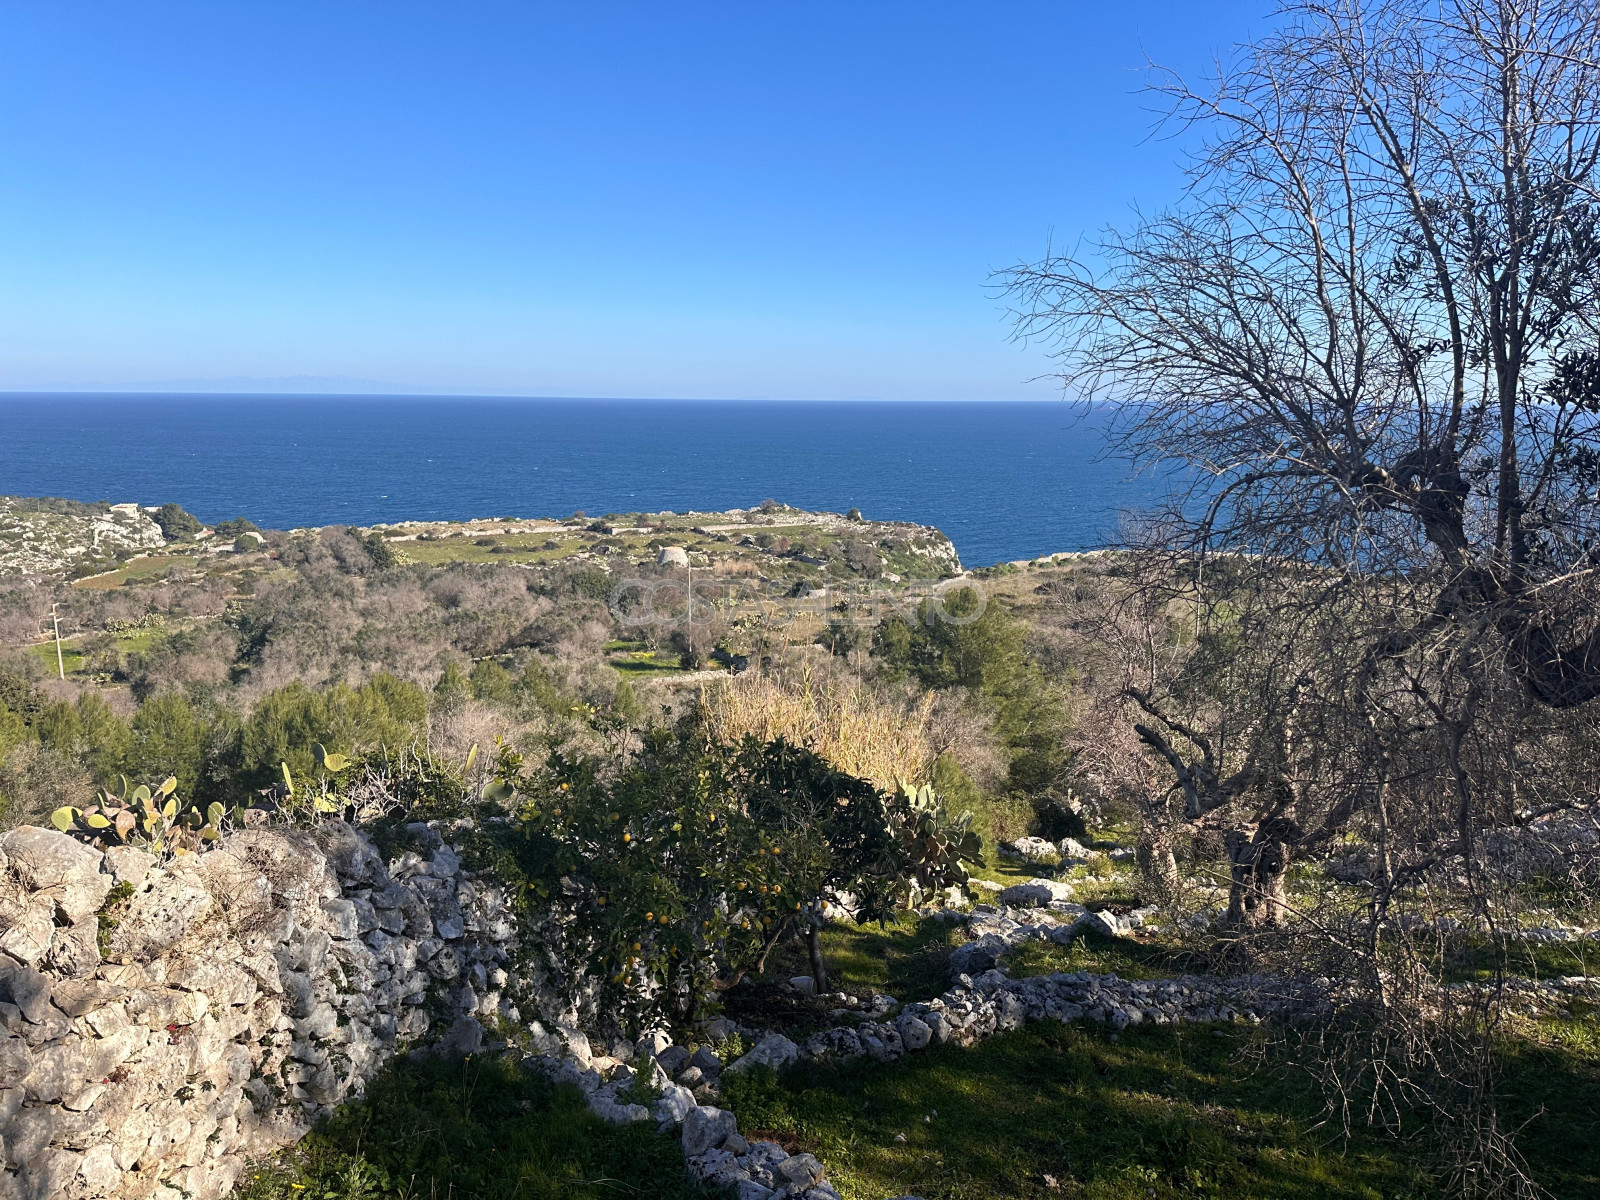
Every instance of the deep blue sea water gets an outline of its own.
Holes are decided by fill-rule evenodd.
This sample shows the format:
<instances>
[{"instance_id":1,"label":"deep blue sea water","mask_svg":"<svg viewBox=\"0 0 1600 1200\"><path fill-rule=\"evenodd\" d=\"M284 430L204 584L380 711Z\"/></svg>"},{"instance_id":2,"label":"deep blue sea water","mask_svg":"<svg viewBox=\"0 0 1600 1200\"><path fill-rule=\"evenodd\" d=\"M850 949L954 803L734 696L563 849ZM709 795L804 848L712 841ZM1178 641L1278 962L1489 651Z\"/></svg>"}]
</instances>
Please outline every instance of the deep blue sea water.
<instances>
[{"instance_id":1,"label":"deep blue sea water","mask_svg":"<svg viewBox=\"0 0 1600 1200\"><path fill-rule=\"evenodd\" d=\"M176 501L207 522L243 515L266 527L435 519L749 507L768 497L807 509L860 509L870 518L925 522L946 531L969 567L1102 545L1115 538L1120 511L1148 502L1151 483L1130 480L1124 463L1104 458L1104 418L1063 403L875 403L587 400L322 396L74 395L0 395L0 493L150 503Z\"/></svg>"}]
</instances>

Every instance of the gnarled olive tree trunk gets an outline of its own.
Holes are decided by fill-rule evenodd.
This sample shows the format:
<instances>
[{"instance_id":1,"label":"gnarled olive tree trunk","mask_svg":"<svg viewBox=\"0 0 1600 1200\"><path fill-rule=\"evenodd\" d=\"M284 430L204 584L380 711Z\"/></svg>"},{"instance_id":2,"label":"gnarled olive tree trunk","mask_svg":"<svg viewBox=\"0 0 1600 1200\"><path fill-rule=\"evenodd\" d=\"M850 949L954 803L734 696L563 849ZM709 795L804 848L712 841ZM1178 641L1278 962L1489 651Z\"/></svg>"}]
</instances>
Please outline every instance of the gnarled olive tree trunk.
<instances>
[{"instance_id":1,"label":"gnarled olive tree trunk","mask_svg":"<svg viewBox=\"0 0 1600 1200\"><path fill-rule=\"evenodd\" d=\"M1276 817L1251 828L1230 830L1224 836L1230 867L1230 894L1226 920L1231 925L1247 928L1275 927L1284 924L1289 911L1285 877L1292 859L1292 845L1296 832L1292 822Z\"/></svg>"}]
</instances>

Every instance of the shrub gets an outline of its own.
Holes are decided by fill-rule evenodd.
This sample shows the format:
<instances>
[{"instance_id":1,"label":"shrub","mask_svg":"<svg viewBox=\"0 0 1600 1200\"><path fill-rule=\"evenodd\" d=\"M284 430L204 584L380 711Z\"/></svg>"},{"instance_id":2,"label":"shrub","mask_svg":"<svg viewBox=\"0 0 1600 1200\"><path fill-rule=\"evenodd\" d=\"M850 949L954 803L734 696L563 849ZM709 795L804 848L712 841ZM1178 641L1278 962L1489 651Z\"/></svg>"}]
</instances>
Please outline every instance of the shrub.
<instances>
[{"instance_id":1,"label":"shrub","mask_svg":"<svg viewBox=\"0 0 1600 1200\"><path fill-rule=\"evenodd\" d=\"M427 698L419 687L382 672L357 689L340 684L319 693L298 682L263 696L243 726L240 750L241 779L247 787L258 788L272 784L279 778L279 764L287 762L295 776L311 776L316 766L312 747L318 743L339 754L385 746L407 746L420 735L427 711Z\"/></svg>"},{"instance_id":2,"label":"shrub","mask_svg":"<svg viewBox=\"0 0 1600 1200\"><path fill-rule=\"evenodd\" d=\"M929 792L888 795L782 738L764 744L750 737L735 747L709 740L690 723L646 735L646 751L617 776L605 778L599 760L552 757L542 770L525 770L520 756L503 748L488 796L504 801L517 796L520 822L512 854L530 915L552 908L557 919L543 922L553 951L547 969L574 996L580 982L564 965L583 962L600 977L597 1006L634 1030L655 1019L689 1020L702 997L760 967L776 944L797 936L809 940L815 973L825 980L817 939L824 900L846 890L857 896L863 920L887 916L916 879L930 887L959 875L959 851L976 852L957 832L953 858L943 809Z\"/></svg>"},{"instance_id":3,"label":"shrub","mask_svg":"<svg viewBox=\"0 0 1600 1200\"><path fill-rule=\"evenodd\" d=\"M980 597L975 589L953 590L944 600L945 619L925 600L915 621L894 615L882 621L873 633L872 653L889 677L911 676L929 688L963 687L986 697L996 708L996 731L1010 753L1010 788L1029 794L1043 794L1062 781L1069 757L1064 744L1068 721L1060 688L1052 684L1026 653L1023 628L1000 604L988 603L979 610Z\"/></svg>"},{"instance_id":4,"label":"shrub","mask_svg":"<svg viewBox=\"0 0 1600 1200\"><path fill-rule=\"evenodd\" d=\"M511 676L499 662L489 657L475 663L467 681L475 698L501 704L509 703L513 699L514 682Z\"/></svg>"},{"instance_id":5,"label":"shrub","mask_svg":"<svg viewBox=\"0 0 1600 1200\"><path fill-rule=\"evenodd\" d=\"M123 771L131 777L160 779L173 775L183 796L194 795L200 780L207 738L204 724L187 698L178 693L168 692L151 698L141 704L131 724L132 739Z\"/></svg>"},{"instance_id":6,"label":"shrub","mask_svg":"<svg viewBox=\"0 0 1600 1200\"><path fill-rule=\"evenodd\" d=\"M0 794L5 824L37 823L57 807L80 799L89 792L90 783L77 759L29 740L15 746L0 765Z\"/></svg>"},{"instance_id":7,"label":"shrub","mask_svg":"<svg viewBox=\"0 0 1600 1200\"><path fill-rule=\"evenodd\" d=\"M167 541L191 540L193 536L203 530L203 526L199 520L174 502L161 505L152 516Z\"/></svg>"},{"instance_id":8,"label":"shrub","mask_svg":"<svg viewBox=\"0 0 1600 1200\"><path fill-rule=\"evenodd\" d=\"M219 538L230 539L235 539L248 532L259 532L259 527L243 516L219 522L213 528L214 532Z\"/></svg>"}]
</instances>

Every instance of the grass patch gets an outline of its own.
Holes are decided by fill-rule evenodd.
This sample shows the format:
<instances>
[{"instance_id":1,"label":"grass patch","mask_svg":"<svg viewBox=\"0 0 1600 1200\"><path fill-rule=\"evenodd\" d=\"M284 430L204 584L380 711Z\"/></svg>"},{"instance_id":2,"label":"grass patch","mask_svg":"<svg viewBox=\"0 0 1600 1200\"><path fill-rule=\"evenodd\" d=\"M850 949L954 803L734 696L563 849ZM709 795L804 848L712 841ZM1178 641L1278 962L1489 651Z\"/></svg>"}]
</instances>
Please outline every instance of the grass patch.
<instances>
[{"instance_id":1,"label":"grass patch","mask_svg":"<svg viewBox=\"0 0 1600 1200\"><path fill-rule=\"evenodd\" d=\"M1575 1200L1600 1195L1600 1147L1594 1133L1600 1126L1600 1013L1591 1009L1577 1016L1572 1020L1539 1021L1533 1037L1506 1040L1501 1047L1497 1086L1507 1126L1520 1129L1516 1143L1528 1162L1535 1180L1558 1200Z\"/></svg>"},{"instance_id":2,"label":"grass patch","mask_svg":"<svg viewBox=\"0 0 1600 1200\"><path fill-rule=\"evenodd\" d=\"M609 1125L588 1112L576 1087L553 1088L544 1078L529 1077L499 1057L487 1056L456 1064L403 1062L389 1066L372 1081L363 1100L347 1105L295 1147L248 1172L237 1194L244 1200L416 1200L435 1197L470 1200L613 1200L617 1197L659 1197L665 1200L708 1200L726 1195L689 1181L678 1144L649 1127Z\"/></svg>"},{"instance_id":3,"label":"grass patch","mask_svg":"<svg viewBox=\"0 0 1600 1200\"><path fill-rule=\"evenodd\" d=\"M967 1048L948 1046L885 1065L868 1062L794 1068L778 1077L766 1072L724 1080L725 1103L739 1114L741 1127L819 1154L846 1200L882 1200L910 1193L932 1200L1080 1198L1084 1200L1272 1200L1321 1197L1402 1200L1440 1195L1434 1172L1437 1150L1425 1121L1415 1115L1403 1140L1359 1128L1347 1143L1324 1118L1321 1095L1284 1047L1253 1044L1262 1033L1234 1027L1130 1028L1115 1036L1106 1027L1043 1021ZM1600 1122L1600 1009L1531 1025L1531 1036L1503 1039L1496 1072L1501 1111L1536 1182L1554 1200L1585 1200L1600 1193L1600 1147L1592 1133ZM1131 961L1160 948L1090 942L1088 951L1125 956L1121 962L1070 962L1071 969L1115 969L1126 977L1158 973L1154 959Z\"/></svg>"},{"instance_id":4,"label":"grass patch","mask_svg":"<svg viewBox=\"0 0 1600 1200\"><path fill-rule=\"evenodd\" d=\"M1489 982L1497 969L1506 973L1542 979L1574 975L1600 974L1600 943L1587 939L1579 939L1569 942L1538 942L1507 937L1496 946L1486 938L1476 937L1469 940L1456 940L1451 943L1444 976L1451 982L1473 981Z\"/></svg>"},{"instance_id":5,"label":"grass patch","mask_svg":"<svg viewBox=\"0 0 1600 1200\"><path fill-rule=\"evenodd\" d=\"M821 937L831 988L855 994L888 994L903 1002L931 1000L950 987L946 960L951 949L965 940L959 924L901 911L884 925L837 922L829 925ZM781 944L769 959L764 979L779 981L811 972L805 949L797 939Z\"/></svg>"},{"instance_id":6,"label":"grass patch","mask_svg":"<svg viewBox=\"0 0 1600 1200\"><path fill-rule=\"evenodd\" d=\"M1195 960L1190 953L1172 944L1155 941L1141 941L1131 938L1110 938L1090 934L1074 938L1070 947L1044 941L1029 942L1011 952L1004 962L1006 972L1017 979L1056 973L1086 971L1103 974L1113 973L1124 979L1164 979L1187 973L1204 973L1206 965Z\"/></svg>"},{"instance_id":7,"label":"grass patch","mask_svg":"<svg viewBox=\"0 0 1600 1200\"><path fill-rule=\"evenodd\" d=\"M132 559L114 572L87 578L74 582L74 587L90 590L109 590L129 584L149 581L161 578L173 567L188 569L193 568L199 560L193 555L158 555Z\"/></svg>"},{"instance_id":8,"label":"grass patch","mask_svg":"<svg viewBox=\"0 0 1600 1200\"><path fill-rule=\"evenodd\" d=\"M1313 1130L1321 1102L1301 1076L1271 1067L1251 1072L1244 1065L1247 1033L1209 1028L1127 1030L1114 1043L1106 1030L1042 1022L966 1049L948 1046L885 1065L864 1062L725 1080L725 1102L739 1114L741 1129L771 1131L819 1154L846 1200L877 1200L912 1193L930 1200L1079 1197L1085 1200L1170 1200L1174 1198L1395 1200L1432 1194L1431 1185L1402 1144L1361 1135L1347 1146Z\"/></svg>"},{"instance_id":9,"label":"grass patch","mask_svg":"<svg viewBox=\"0 0 1600 1200\"><path fill-rule=\"evenodd\" d=\"M962 924L902 911L884 925L835 922L824 931L822 941L831 988L859 995L886 993L903 1002L927 1001L949 989L948 953L966 940ZM1168 978L1186 973L1203 973L1208 967L1183 948L1163 940L1088 936L1076 938L1069 948L1045 941L1030 942L1008 954L1005 967L1014 978L1077 971L1114 973L1126 979ZM789 940L776 947L760 980L775 982L810 973L809 961L799 940Z\"/></svg>"},{"instance_id":10,"label":"grass patch","mask_svg":"<svg viewBox=\"0 0 1600 1200\"><path fill-rule=\"evenodd\" d=\"M79 673L85 668L82 652L67 639L62 639L60 664L69 675ZM56 673L58 665L56 644L53 639L48 642L30 645L28 650L52 675Z\"/></svg>"},{"instance_id":11,"label":"grass patch","mask_svg":"<svg viewBox=\"0 0 1600 1200\"><path fill-rule=\"evenodd\" d=\"M563 558L586 547L574 543L561 550L545 551L540 548L550 535L508 535L494 537L495 546L478 546L473 538L453 538L427 542L417 541L401 543L396 546L410 561L436 566L459 563L524 562L543 562ZM496 546L500 547L500 553L495 552Z\"/></svg>"},{"instance_id":12,"label":"grass patch","mask_svg":"<svg viewBox=\"0 0 1600 1200\"><path fill-rule=\"evenodd\" d=\"M115 635L118 651L125 655L147 651L157 638L173 631L177 626L163 626L121 632ZM67 676L83 676L86 672L86 662L80 646L83 634L62 639L61 665ZM46 642L30 644L26 651L35 657L50 675L54 675L57 669L56 642L52 639Z\"/></svg>"},{"instance_id":13,"label":"grass patch","mask_svg":"<svg viewBox=\"0 0 1600 1200\"><path fill-rule=\"evenodd\" d=\"M612 668L628 676L672 675L686 673L689 669L682 665L677 655L667 652L643 650L637 650L609 656L606 661Z\"/></svg>"}]
</instances>

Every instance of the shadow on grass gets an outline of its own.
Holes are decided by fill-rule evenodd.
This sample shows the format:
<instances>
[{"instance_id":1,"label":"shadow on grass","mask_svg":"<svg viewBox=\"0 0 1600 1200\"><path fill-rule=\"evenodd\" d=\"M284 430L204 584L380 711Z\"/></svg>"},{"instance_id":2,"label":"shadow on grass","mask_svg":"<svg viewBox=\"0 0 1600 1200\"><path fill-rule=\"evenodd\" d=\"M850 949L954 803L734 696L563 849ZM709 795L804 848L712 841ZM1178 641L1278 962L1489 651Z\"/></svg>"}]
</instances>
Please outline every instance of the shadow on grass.
<instances>
[{"instance_id":1,"label":"shadow on grass","mask_svg":"<svg viewBox=\"0 0 1600 1200\"><path fill-rule=\"evenodd\" d=\"M1103 974L1112 973L1129 980L1168 978L1185 974L1204 974L1212 965L1205 957L1177 944L1084 934L1074 939L1068 947L1046 941L1029 942L1012 951L1007 957L1005 965L1009 975L1019 978L1066 972L1086 971Z\"/></svg>"},{"instance_id":2,"label":"shadow on grass","mask_svg":"<svg viewBox=\"0 0 1600 1200\"><path fill-rule=\"evenodd\" d=\"M1562 976L1600 973L1600 945L1586 938L1567 942L1544 942L1507 938L1493 944L1486 938L1474 937L1452 940L1447 958L1442 962L1444 977L1450 982L1490 982L1497 972L1546 979Z\"/></svg>"},{"instance_id":3,"label":"shadow on grass","mask_svg":"<svg viewBox=\"0 0 1600 1200\"><path fill-rule=\"evenodd\" d=\"M1553 1197L1570 1200L1600 1196L1600 1142L1595 1135L1600 1126L1600 1012L1578 1003L1574 1005L1575 1020L1543 1022L1538 1039L1507 1040L1502 1046L1497 1082L1501 1110L1509 1128L1520 1129L1516 1142L1540 1185Z\"/></svg>"},{"instance_id":4,"label":"shadow on grass","mask_svg":"<svg viewBox=\"0 0 1600 1200\"><path fill-rule=\"evenodd\" d=\"M902 912L886 923L858 925L847 921L832 922L821 936L831 988L861 995L886 993L903 1002L933 999L948 988L947 960L951 949L966 939L958 923ZM761 979L776 982L811 972L804 945L794 938L776 948Z\"/></svg>"},{"instance_id":5,"label":"shadow on grass","mask_svg":"<svg viewBox=\"0 0 1600 1200\"><path fill-rule=\"evenodd\" d=\"M875 1200L911 1192L930 1200L1069 1197L1115 1200L1208 1197L1254 1200L1431 1196L1431 1185L1397 1143L1361 1138L1347 1145L1312 1131L1320 1104L1301 1078L1271 1069L1250 1073L1240 1065L1245 1033L1215 1029L1129 1030L1115 1043L1106 1032L1045 1022L966 1048L946 1047L887 1065L866 1063L733 1078L726 1083L727 1102L739 1115L741 1126L794 1137L829 1163L830 1175L850 1200Z\"/></svg>"},{"instance_id":6,"label":"shadow on grass","mask_svg":"<svg viewBox=\"0 0 1600 1200\"><path fill-rule=\"evenodd\" d=\"M244 1200L512 1200L595 1200L623 1197L705 1200L726 1195L689 1182L679 1144L648 1126L614 1126L591 1115L576 1087L553 1088L544 1078L528 1076L498 1057L486 1056L458 1064L400 1062L389 1066L372 1081L363 1100L346 1106L296 1146L246 1175L237 1194Z\"/></svg>"}]
</instances>

